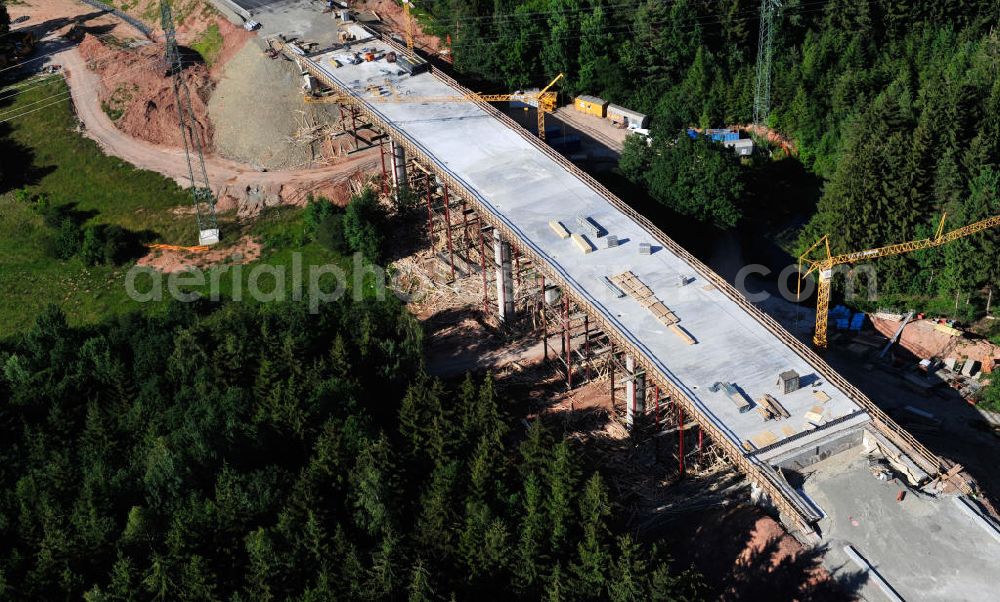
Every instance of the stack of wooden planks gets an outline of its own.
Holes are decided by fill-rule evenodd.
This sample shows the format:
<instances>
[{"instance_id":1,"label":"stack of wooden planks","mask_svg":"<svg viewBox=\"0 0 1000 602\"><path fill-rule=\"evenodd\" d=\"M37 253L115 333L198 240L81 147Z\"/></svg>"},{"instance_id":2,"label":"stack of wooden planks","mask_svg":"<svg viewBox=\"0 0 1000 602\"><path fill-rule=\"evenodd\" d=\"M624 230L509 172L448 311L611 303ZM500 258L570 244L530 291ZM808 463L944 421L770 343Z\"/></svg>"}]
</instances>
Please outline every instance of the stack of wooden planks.
<instances>
[{"instance_id":1,"label":"stack of wooden planks","mask_svg":"<svg viewBox=\"0 0 1000 602\"><path fill-rule=\"evenodd\" d=\"M677 324L681 321L674 312L655 296L652 290L646 285L630 270L610 277L610 281L652 313L657 320L669 328L679 338L688 345L696 344L696 340L686 331Z\"/></svg>"},{"instance_id":2,"label":"stack of wooden planks","mask_svg":"<svg viewBox=\"0 0 1000 602\"><path fill-rule=\"evenodd\" d=\"M790 413L770 394L765 394L757 400L757 412L767 421L772 419L777 420L790 417Z\"/></svg>"}]
</instances>

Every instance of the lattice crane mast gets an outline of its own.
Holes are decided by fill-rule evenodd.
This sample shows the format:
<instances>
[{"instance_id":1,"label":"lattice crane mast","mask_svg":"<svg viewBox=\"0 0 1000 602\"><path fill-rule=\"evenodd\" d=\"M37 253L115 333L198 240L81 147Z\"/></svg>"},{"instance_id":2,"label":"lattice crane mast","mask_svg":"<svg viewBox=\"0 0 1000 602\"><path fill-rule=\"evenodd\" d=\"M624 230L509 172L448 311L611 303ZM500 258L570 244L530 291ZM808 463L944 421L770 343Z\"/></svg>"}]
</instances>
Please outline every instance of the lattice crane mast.
<instances>
[{"instance_id":1,"label":"lattice crane mast","mask_svg":"<svg viewBox=\"0 0 1000 602\"><path fill-rule=\"evenodd\" d=\"M168 73L172 75L173 88L187 165L192 199L199 231L199 245L209 245L218 243L220 238L215 209L215 199L210 186L205 165L202 141L197 131L188 88L182 77L182 61L177 42L172 10L168 2L161 0L160 7L162 28L164 32L166 44L166 61ZM192 158L192 154L196 154L197 168Z\"/></svg>"},{"instance_id":2,"label":"lattice crane mast","mask_svg":"<svg viewBox=\"0 0 1000 602\"><path fill-rule=\"evenodd\" d=\"M942 218L933 238L910 241L872 249L832 256L828 235L823 236L799 257L799 270L798 293L801 301L801 283L803 278L816 271L818 281L815 331L813 341L817 347L823 348L827 347L827 326L832 277L834 267L844 265L938 247L1000 225L1000 214L948 232L944 233L946 214ZM818 248L825 249L825 256L817 259L808 257ZM808 267L807 271L802 271L803 266Z\"/></svg>"}]
</instances>

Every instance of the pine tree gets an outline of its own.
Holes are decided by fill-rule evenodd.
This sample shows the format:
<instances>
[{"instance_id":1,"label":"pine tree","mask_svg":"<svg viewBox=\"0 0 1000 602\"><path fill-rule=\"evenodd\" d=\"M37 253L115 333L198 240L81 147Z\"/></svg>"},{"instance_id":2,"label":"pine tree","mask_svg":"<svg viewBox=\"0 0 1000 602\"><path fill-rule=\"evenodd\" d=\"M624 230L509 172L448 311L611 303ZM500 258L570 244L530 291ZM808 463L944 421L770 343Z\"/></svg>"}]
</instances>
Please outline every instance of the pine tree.
<instances>
[{"instance_id":1,"label":"pine tree","mask_svg":"<svg viewBox=\"0 0 1000 602\"><path fill-rule=\"evenodd\" d=\"M526 479L531 474L539 476L543 473L548 460L548 450L551 444L549 435L541 419L536 418L529 425L524 439L520 444L518 450L520 458L518 469L522 477Z\"/></svg>"},{"instance_id":2,"label":"pine tree","mask_svg":"<svg viewBox=\"0 0 1000 602\"><path fill-rule=\"evenodd\" d=\"M502 447L502 440L508 430L502 418L499 406L492 373L487 373L480 388L476 416L476 429L479 435L487 437L494 448L498 449Z\"/></svg>"},{"instance_id":3,"label":"pine tree","mask_svg":"<svg viewBox=\"0 0 1000 602\"><path fill-rule=\"evenodd\" d=\"M547 602L560 602L570 599L565 590L561 569L561 565L557 561L551 573L546 580L546 588L543 599Z\"/></svg>"},{"instance_id":4,"label":"pine tree","mask_svg":"<svg viewBox=\"0 0 1000 602\"><path fill-rule=\"evenodd\" d=\"M303 535L303 544L309 553L311 564L324 574L329 568L330 551L327 542L327 538L323 526L317 518L316 514L311 508L308 512Z\"/></svg>"},{"instance_id":5,"label":"pine tree","mask_svg":"<svg viewBox=\"0 0 1000 602\"><path fill-rule=\"evenodd\" d=\"M618 537L618 545L617 556L612 565L610 580L608 586L608 598L613 602L639 602L647 599L647 580L648 565L640 556L641 552L638 545L632 540L631 536L626 534Z\"/></svg>"},{"instance_id":6,"label":"pine tree","mask_svg":"<svg viewBox=\"0 0 1000 602\"><path fill-rule=\"evenodd\" d=\"M276 573L274 563L275 556L270 538L262 527L249 534L245 540L247 553L250 563L246 579L248 599L252 602L268 602L274 598L271 588L270 581Z\"/></svg>"},{"instance_id":7,"label":"pine tree","mask_svg":"<svg viewBox=\"0 0 1000 602\"><path fill-rule=\"evenodd\" d=\"M341 589L341 597L349 599L363 599L369 593L364 579L365 571L360 559L357 547L347 536L341 525L339 523L334 530L333 547L334 557L337 561L339 576L338 583Z\"/></svg>"},{"instance_id":8,"label":"pine tree","mask_svg":"<svg viewBox=\"0 0 1000 602\"><path fill-rule=\"evenodd\" d=\"M395 472L390 460L390 447L383 433L377 439L366 441L362 446L351 479L355 524L373 536L383 532L392 525L392 501L396 492Z\"/></svg>"},{"instance_id":9,"label":"pine tree","mask_svg":"<svg viewBox=\"0 0 1000 602\"><path fill-rule=\"evenodd\" d=\"M333 374L340 378L346 378L351 372L350 356L342 334L338 333L334 338L329 354L330 368Z\"/></svg>"},{"instance_id":10,"label":"pine tree","mask_svg":"<svg viewBox=\"0 0 1000 602\"><path fill-rule=\"evenodd\" d=\"M400 433L407 445L405 454L413 461L419 461L428 465L446 456L448 420L441 399L443 395L443 386L440 381L421 374L408 388L401 403L399 414Z\"/></svg>"},{"instance_id":11,"label":"pine tree","mask_svg":"<svg viewBox=\"0 0 1000 602\"><path fill-rule=\"evenodd\" d=\"M605 518L610 512L607 493L599 474L595 473L587 482L580 500L580 513L583 530L583 538L577 545L577 560L571 566L578 598L589 598L597 596L604 590L610 563L610 558L605 541L607 534Z\"/></svg>"},{"instance_id":12,"label":"pine tree","mask_svg":"<svg viewBox=\"0 0 1000 602\"><path fill-rule=\"evenodd\" d=\"M430 583L431 577L429 572L423 562L419 557L414 563L411 570L411 577L409 585L407 589L407 598L408 602L430 602L433 598L434 593Z\"/></svg>"},{"instance_id":13,"label":"pine tree","mask_svg":"<svg viewBox=\"0 0 1000 602\"><path fill-rule=\"evenodd\" d=\"M604 95L606 90L617 94L617 87L620 83L620 78L616 77L618 71L613 64L615 39L610 30L611 21L608 12L602 4L602 0L588 0L589 10L582 13L579 19L580 36L579 50L577 62L580 67L576 88L592 94Z\"/></svg>"},{"instance_id":14,"label":"pine tree","mask_svg":"<svg viewBox=\"0 0 1000 602\"><path fill-rule=\"evenodd\" d=\"M550 0L548 18L548 40L542 47L542 63L546 76L553 77L559 73L571 74L580 72L576 67L577 63L579 40L579 26L578 22L579 8L579 0Z\"/></svg>"},{"instance_id":15,"label":"pine tree","mask_svg":"<svg viewBox=\"0 0 1000 602\"><path fill-rule=\"evenodd\" d=\"M478 400L477 390L471 373L467 373L460 390L455 418L460 426L457 430L458 442L461 448L467 446L470 441L477 441L479 437L474 434L476 432Z\"/></svg>"},{"instance_id":16,"label":"pine tree","mask_svg":"<svg viewBox=\"0 0 1000 602\"><path fill-rule=\"evenodd\" d=\"M199 555L192 555L180 570L180 585L177 599L183 602L211 602L219 600L216 591L217 578L207 565L207 561Z\"/></svg>"},{"instance_id":17,"label":"pine tree","mask_svg":"<svg viewBox=\"0 0 1000 602\"><path fill-rule=\"evenodd\" d=\"M454 509L454 492L458 469L458 463L454 461L437 464L431 475L429 484L421 496L419 505L420 511L415 527L415 540L421 548L434 552L440 557L448 556L452 551L454 537L453 526L457 519Z\"/></svg>"},{"instance_id":18,"label":"pine tree","mask_svg":"<svg viewBox=\"0 0 1000 602\"><path fill-rule=\"evenodd\" d=\"M571 521L572 505L576 483L576 474L569 445L565 440L556 445L546 471L545 478L546 497L545 506L550 532L550 544L554 554L562 551L567 541Z\"/></svg>"},{"instance_id":19,"label":"pine tree","mask_svg":"<svg viewBox=\"0 0 1000 602\"><path fill-rule=\"evenodd\" d=\"M170 574L171 568L164 557L154 554L150 568L143 580L143 584L146 590L152 597L151 599L157 601L169 601L174 599L175 586L172 578Z\"/></svg>"},{"instance_id":20,"label":"pine tree","mask_svg":"<svg viewBox=\"0 0 1000 602\"><path fill-rule=\"evenodd\" d=\"M399 539L393 532L390 527L383 532L380 541L372 555L372 565L369 571L368 589L372 598L385 599L390 598L397 587L397 581L396 566L398 562L398 551Z\"/></svg>"},{"instance_id":21,"label":"pine tree","mask_svg":"<svg viewBox=\"0 0 1000 602\"><path fill-rule=\"evenodd\" d=\"M469 492L472 497L480 501L486 501L496 477L495 469L498 461L497 450L492 449L490 440L484 435L480 440L468 465L469 481Z\"/></svg>"},{"instance_id":22,"label":"pine tree","mask_svg":"<svg viewBox=\"0 0 1000 602\"><path fill-rule=\"evenodd\" d=\"M539 582L547 541L544 509L543 505L543 494L537 473L530 472L524 476L524 489L522 497L522 517L519 537L513 565L515 587L521 595L526 596L532 592Z\"/></svg>"}]
</instances>

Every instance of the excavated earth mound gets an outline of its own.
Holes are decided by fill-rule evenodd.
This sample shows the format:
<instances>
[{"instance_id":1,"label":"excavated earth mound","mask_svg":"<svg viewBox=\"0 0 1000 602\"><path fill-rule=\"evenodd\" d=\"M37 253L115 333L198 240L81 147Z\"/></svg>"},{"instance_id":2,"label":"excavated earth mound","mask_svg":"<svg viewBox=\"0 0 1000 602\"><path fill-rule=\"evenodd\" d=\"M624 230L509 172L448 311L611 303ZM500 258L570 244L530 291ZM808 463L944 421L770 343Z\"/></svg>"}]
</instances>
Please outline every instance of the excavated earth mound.
<instances>
[{"instance_id":1,"label":"excavated earth mound","mask_svg":"<svg viewBox=\"0 0 1000 602\"><path fill-rule=\"evenodd\" d=\"M80 44L79 51L91 69L100 76L103 86L99 95L104 109L120 129L127 134L154 144L175 147L184 146L178 122L178 111L171 78L166 75L163 44L149 44L134 48L119 48L108 46L89 33ZM213 148L213 131L208 115L207 102L213 87L208 69L202 63L187 64L181 74L189 90L193 115L193 126L206 150Z\"/></svg>"}]
</instances>

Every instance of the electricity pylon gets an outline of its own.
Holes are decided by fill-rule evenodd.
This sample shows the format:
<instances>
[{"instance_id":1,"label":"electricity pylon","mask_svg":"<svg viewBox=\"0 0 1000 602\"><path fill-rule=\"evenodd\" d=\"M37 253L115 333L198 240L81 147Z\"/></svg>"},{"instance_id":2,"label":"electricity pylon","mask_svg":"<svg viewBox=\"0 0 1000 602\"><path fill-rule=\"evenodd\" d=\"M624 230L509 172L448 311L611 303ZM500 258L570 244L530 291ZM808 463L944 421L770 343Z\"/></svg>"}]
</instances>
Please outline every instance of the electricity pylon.
<instances>
[{"instance_id":1,"label":"electricity pylon","mask_svg":"<svg viewBox=\"0 0 1000 602\"><path fill-rule=\"evenodd\" d=\"M754 124L758 126L764 126L770 112L771 78L771 68L774 39L778 23L781 0L761 0L759 33L754 103Z\"/></svg>"},{"instance_id":2,"label":"electricity pylon","mask_svg":"<svg viewBox=\"0 0 1000 602\"><path fill-rule=\"evenodd\" d=\"M176 35L171 7L166 1L160 1L161 25L164 32L166 44L166 60L168 72L172 75L173 87L189 176L190 187L199 233L199 244L204 246L219 243L219 230L215 210L215 198L211 191L204 160L202 143L199 134L195 131L196 121L193 115L189 90L182 76L182 62L176 39ZM197 172L192 159L192 152L197 155L198 168Z\"/></svg>"}]
</instances>

